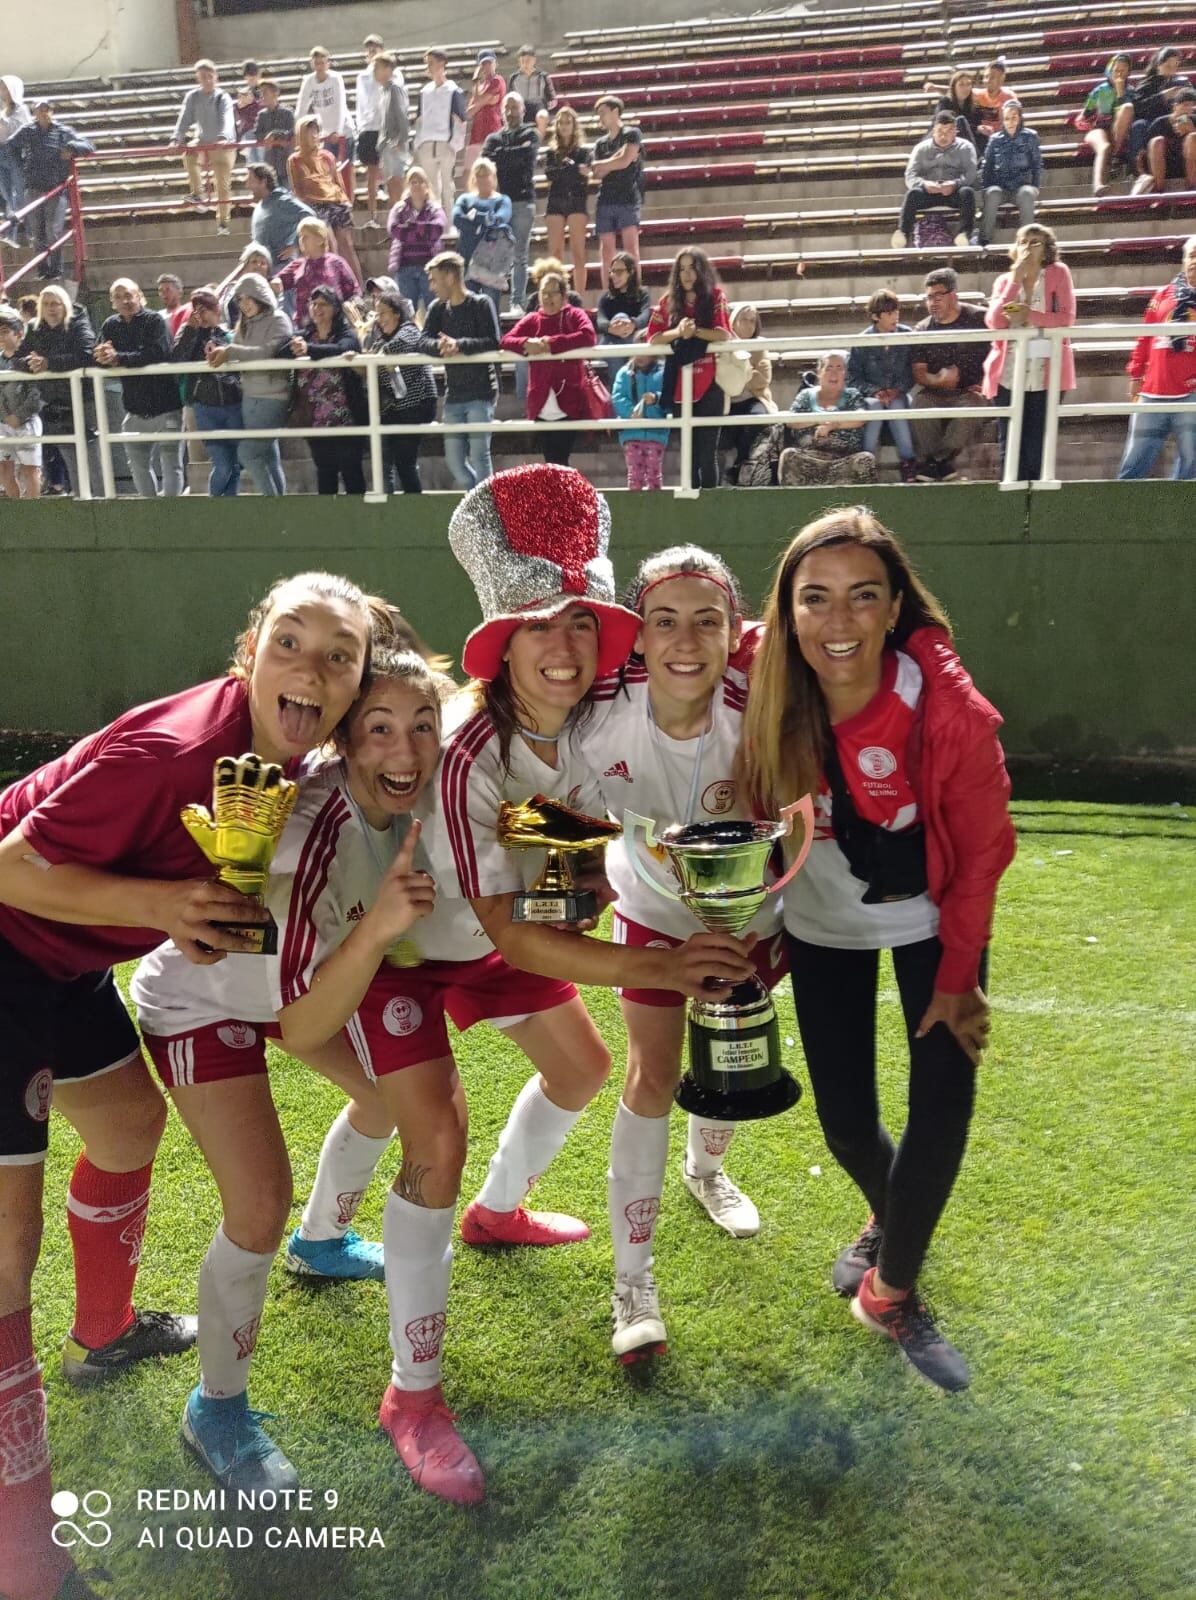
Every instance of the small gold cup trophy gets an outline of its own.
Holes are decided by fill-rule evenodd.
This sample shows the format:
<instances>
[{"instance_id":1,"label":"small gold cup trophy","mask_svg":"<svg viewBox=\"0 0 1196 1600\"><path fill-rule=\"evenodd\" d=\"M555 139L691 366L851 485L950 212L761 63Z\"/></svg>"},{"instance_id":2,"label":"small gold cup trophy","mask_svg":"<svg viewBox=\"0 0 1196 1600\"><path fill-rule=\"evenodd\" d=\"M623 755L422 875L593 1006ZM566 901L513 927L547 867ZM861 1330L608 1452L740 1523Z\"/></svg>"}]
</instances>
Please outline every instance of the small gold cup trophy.
<instances>
[{"instance_id":1,"label":"small gold cup trophy","mask_svg":"<svg viewBox=\"0 0 1196 1600\"><path fill-rule=\"evenodd\" d=\"M200 805L188 805L179 813L183 825L208 860L218 868L217 879L264 907L269 865L298 795L298 786L284 777L282 768L249 753L238 758L222 757L215 762L212 812ZM244 954L277 954L278 927L269 913L265 924L213 922L213 926L244 935Z\"/></svg>"},{"instance_id":2,"label":"small gold cup trophy","mask_svg":"<svg viewBox=\"0 0 1196 1600\"><path fill-rule=\"evenodd\" d=\"M594 918L599 914L595 892L576 888L568 862L568 855L595 849L620 836L620 826L607 820L585 815L559 802L538 794L522 803L503 802L499 809L497 832L499 842L505 849L547 849L547 857L544 868L529 890L516 894L512 914L512 921L542 923L577 923Z\"/></svg>"}]
</instances>

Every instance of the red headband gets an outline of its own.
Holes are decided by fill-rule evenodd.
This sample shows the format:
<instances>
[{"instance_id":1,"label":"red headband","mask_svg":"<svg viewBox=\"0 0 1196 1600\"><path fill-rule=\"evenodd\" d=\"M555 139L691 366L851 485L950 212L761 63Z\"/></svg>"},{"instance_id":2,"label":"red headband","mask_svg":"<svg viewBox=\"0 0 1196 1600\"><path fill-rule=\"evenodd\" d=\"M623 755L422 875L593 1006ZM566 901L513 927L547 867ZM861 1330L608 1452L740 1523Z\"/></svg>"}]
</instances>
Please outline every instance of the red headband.
<instances>
[{"instance_id":1,"label":"red headband","mask_svg":"<svg viewBox=\"0 0 1196 1600\"><path fill-rule=\"evenodd\" d=\"M727 595L732 620L740 615L738 604L730 585L723 579L713 574L702 572L671 571L645 585L639 597L638 609L642 617L644 602L647 595L660 584L679 578L697 578L714 584Z\"/></svg>"}]
</instances>

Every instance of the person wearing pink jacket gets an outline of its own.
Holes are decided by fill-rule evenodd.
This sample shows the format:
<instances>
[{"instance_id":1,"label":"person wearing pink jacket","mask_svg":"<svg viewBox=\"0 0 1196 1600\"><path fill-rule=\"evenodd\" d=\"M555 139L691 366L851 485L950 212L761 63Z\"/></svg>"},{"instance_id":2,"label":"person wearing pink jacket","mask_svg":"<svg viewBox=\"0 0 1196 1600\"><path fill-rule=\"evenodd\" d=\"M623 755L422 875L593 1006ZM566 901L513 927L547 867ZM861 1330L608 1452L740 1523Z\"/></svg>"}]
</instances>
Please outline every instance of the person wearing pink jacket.
<instances>
[{"instance_id":1,"label":"person wearing pink jacket","mask_svg":"<svg viewBox=\"0 0 1196 1600\"><path fill-rule=\"evenodd\" d=\"M522 355L544 355L596 345L596 332L587 312L567 302L565 278L558 272L547 272L538 280L539 309L525 314L502 339L502 348ZM530 363L526 408L528 420L561 421L594 416L591 384L584 361L570 361ZM543 453L546 462L566 466L577 439L577 430L555 430L545 435Z\"/></svg>"},{"instance_id":2,"label":"person wearing pink jacket","mask_svg":"<svg viewBox=\"0 0 1196 1600\"><path fill-rule=\"evenodd\" d=\"M1059 260L1057 240L1050 228L1034 223L1019 228L1011 251L1012 267L995 281L985 320L992 329L1032 326L1041 329L1073 325L1076 319L1075 287L1068 267ZM1027 380L1019 455L1018 480L1033 481L1040 477L1050 361L1044 341L1031 340L1028 353ZM1012 364L1008 340L995 340L984 365L983 394L1002 406L1009 405ZM1061 342L1061 389L1065 392L1076 387L1074 356L1069 341ZM999 420L1000 447L1004 458L1008 429L1006 419Z\"/></svg>"}]
</instances>

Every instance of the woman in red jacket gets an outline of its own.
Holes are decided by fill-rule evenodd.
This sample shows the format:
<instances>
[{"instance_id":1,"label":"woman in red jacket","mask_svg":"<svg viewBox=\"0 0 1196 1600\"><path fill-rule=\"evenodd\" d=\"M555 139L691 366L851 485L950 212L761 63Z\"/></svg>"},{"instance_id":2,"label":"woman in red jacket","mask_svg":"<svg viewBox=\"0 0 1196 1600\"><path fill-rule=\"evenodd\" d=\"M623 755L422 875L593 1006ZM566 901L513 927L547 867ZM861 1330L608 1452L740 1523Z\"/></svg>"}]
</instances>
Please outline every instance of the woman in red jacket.
<instances>
[{"instance_id":1,"label":"woman in red jacket","mask_svg":"<svg viewBox=\"0 0 1196 1600\"><path fill-rule=\"evenodd\" d=\"M716 381L716 363L709 346L728 340L732 333L726 298L713 266L703 250L690 247L677 253L666 291L653 311L646 330L648 342L668 346L671 353L666 360L662 404L667 414L676 414L682 399L682 367L693 367L693 413L695 417L722 416L726 409L726 396ZM715 488L719 483L718 452L720 429L712 426L694 429L692 487Z\"/></svg>"},{"instance_id":2,"label":"woman in red jacket","mask_svg":"<svg viewBox=\"0 0 1196 1600\"><path fill-rule=\"evenodd\" d=\"M997 883L1015 853L997 711L976 691L953 648L946 616L915 574L895 537L864 506L833 510L801 529L781 561L765 612L745 719L744 778L767 815L807 791L816 794L816 838L804 869L784 892L784 907L795 1007L819 1117L830 1152L861 1189L873 1212L860 1235L836 1260L831 1280L863 1324L894 1339L916 1370L943 1389L963 1389L970 1379L964 1359L939 1333L914 1285L961 1164L973 1103L976 1068L987 1039L986 954ZM909 1114L899 1147L880 1122L876 1084L875 1020L879 951L890 948L910 1047Z\"/></svg>"},{"instance_id":3,"label":"woman in red jacket","mask_svg":"<svg viewBox=\"0 0 1196 1600\"><path fill-rule=\"evenodd\" d=\"M1140 410L1131 417L1128 438L1117 478L1125 481L1148 477L1172 432L1177 440L1173 480L1196 479L1196 410L1172 410L1173 405L1196 401L1196 332L1193 337L1154 337L1145 334L1136 344L1127 366L1130 400L1138 402ZM1153 296L1143 319L1147 323L1196 322L1196 234L1186 240L1179 274Z\"/></svg>"},{"instance_id":4,"label":"woman in red jacket","mask_svg":"<svg viewBox=\"0 0 1196 1600\"><path fill-rule=\"evenodd\" d=\"M595 327L585 311L567 302L565 277L555 271L542 274L538 286L539 309L525 314L502 340L502 348L524 355L544 355L596 345ZM591 382L584 360L530 363L526 407L528 420L559 421L588 418L594 416ZM566 466L577 439L577 430L560 429L546 433L543 449L544 462Z\"/></svg>"}]
</instances>

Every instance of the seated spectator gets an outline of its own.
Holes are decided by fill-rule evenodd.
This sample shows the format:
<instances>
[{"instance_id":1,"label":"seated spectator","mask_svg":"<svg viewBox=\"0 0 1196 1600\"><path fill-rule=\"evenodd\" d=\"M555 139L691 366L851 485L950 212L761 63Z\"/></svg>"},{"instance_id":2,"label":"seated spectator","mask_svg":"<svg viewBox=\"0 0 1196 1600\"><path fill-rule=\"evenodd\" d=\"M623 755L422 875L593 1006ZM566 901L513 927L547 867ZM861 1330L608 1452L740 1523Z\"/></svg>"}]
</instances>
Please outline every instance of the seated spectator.
<instances>
[{"instance_id":1,"label":"seated spectator","mask_svg":"<svg viewBox=\"0 0 1196 1600\"><path fill-rule=\"evenodd\" d=\"M1136 194L1164 191L1169 180L1179 180L1186 190L1196 189L1196 89L1182 87L1174 96L1169 113L1156 119L1147 128L1146 157L1148 170L1138 180L1132 191Z\"/></svg>"},{"instance_id":2,"label":"seated spectator","mask_svg":"<svg viewBox=\"0 0 1196 1600\"><path fill-rule=\"evenodd\" d=\"M286 264L278 271L277 279L285 289L294 288L297 325L308 321L310 295L317 286L333 287L340 299L348 299L360 292L360 285L348 263L340 256L330 250L327 226L317 218L303 220L298 226L299 258Z\"/></svg>"},{"instance_id":3,"label":"seated spectator","mask_svg":"<svg viewBox=\"0 0 1196 1600\"><path fill-rule=\"evenodd\" d=\"M847 354L843 351L821 352L816 363L817 382L802 389L793 401L793 412L811 413L811 423L792 425L801 431L802 443L782 451L779 466L779 481L782 486L872 483L876 477L876 458L862 447L864 424L826 420L827 414L864 409L863 396L847 384Z\"/></svg>"},{"instance_id":4,"label":"seated spectator","mask_svg":"<svg viewBox=\"0 0 1196 1600\"><path fill-rule=\"evenodd\" d=\"M389 215L387 229L391 241L387 269L416 313L430 304L432 293L426 271L428 263L440 250L446 228L445 212L431 194L428 175L418 164L408 170L402 196Z\"/></svg>"},{"instance_id":5,"label":"seated spectator","mask_svg":"<svg viewBox=\"0 0 1196 1600\"><path fill-rule=\"evenodd\" d=\"M1012 268L996 280L986 314L987 325L994 329L1031 325L1040 328L1074 325L1076 318L1076 297L1070 271L1059 258L1057 239L1051 230L1037 223L1020 228L1011 252ZM1050 376L1050 359L1031 353L1028 360L1019 457L1018 481L1034 481L1040 479L1047 392ZM999 340L993 342L984 365L983 395L1001 406L1009 405L1011 390L1004 377L1010 371L1007 341ZM1066 392L1076 387L1075 364L1070 342L1061 345L1061 392ZM1001 453L1004 462L1008 429L1006 418L997 421Z\"/></svg>"},{"instance_id":6,"label":"seated spectator","mask_svg":"<svg viewBox=\"0 0 1196 1600\"><path fill-rule=\"evenodd\" d=\"M477 52L477 60L466 105L466 115L469 122L464 167L469 173L482 152L485 141L491 134L501 131L503 124L502 102L508 90L507 82L497 70L497 58L493 48L483 47Z\"/></svg>"},{"instance_id":7,"label":"seated spectator","mask_svg":"<svg viewBox=\"0 0 1196 1600\"><path fill-rule=\"evenodd\" d=\"M1181 74L1182 52L1177 46L1168 46L1157 51L1144 74L1132 91L1133 117L1128 143L1128 160L1131 170L1140 174L1144 169L1150 127L1152 123L1167 116L1180 89L1191 87L1189 79Z\"/></svg>"},{"instance_id":8,"label":"seated spectator","mask_svg":"<svg viewBox=\"0 0 1196 1600\"><path fill-rule=\"evenodd\" d=\"M518 70L512 75L508 87L509 91L519 94L523 102L525 120L535 126L541 116L551 112L555 103L555 94L550 76L537 66L537 53L533 44L520 45L518 53Z\"/></svg>"},{"instance_id":9,"label":"seated spectator","mask_svg":"<svg viewBox=\"0 0 1196 1600\"><path fill-rule=\"evenodd\" d=\"M34 121L20 127L10 140L10 153L20 162L27 205L59 188L70 174L72 156L94 154L94 146L68 125L56 123L52 103L41 97L34 103ZM67 192L63 192L38 207L26 221L31 245L37 253L48 252L36 273L42 279L55 278L61 271L61 250L51 248L63 235L69 203Z\"/></svg>"},{"instance_id":10,"label":"seated spectator","mask_svg":"<svg viewBox=\"0 0 1196 1600\"><path fill-rule=\"evenodd\" d=\"M66 291L59 286L46 286L38 297L36 318L26 325L24 337L14 360L14 368L40 378L43 374L63 374L91 366L96 337L83 302L74 305ZM49 379L41 385L43 433L52 434L74 434L76 423L68 382ZM84 425L87 442L88 464L93 496L101 494L101 468L92 417L90 385L84 385ZM73 491L80 492L76 445L62 443L56 447L66 466Z\"/></svg>"},{"instance_id":11,"label":"seated spectator","mask_svg":"<svg viewBox=\"0 0 1196 1600\"><path fill-rule=\"evenodd\" d=\"M771 391L772 362L767 350L748 351L750 367L747 383L742 394L729 400L728 415L738 417L752 416L765 417L777 410ZM763 429L763 425L756 426L740 425L728 431L736 453L728 475L731 482L738 484L740 470L748 459ZM737 339L756 340L765 337L757 308L752 303L740 303L730 307L731 334Z\"/></svg>"},{"instance_id":12,"label":"seated spectator","mask_svg":"<svg viewBox=\"0 0 1196 1600\"><path fill-rule=\"evenodd\" d=\"M399 426L434 422L436 411L436 386L430 363L425 362L381 371L379 377L382 422ZM397 292L385 291L379 295L364 347L368 352L399 355L417 353L421 335L409 302ZM417 494L423 491L417 459L424 435L382 435L385 490L394 494L397 484L404 494Z\"/></svg>"},{"instance_id":13,"label":"seated spectator","mask_svg":"<svg viewBox=\"0 0 1196 1600\"><path fill-rule=\"evenodd\" d=\"M595 228L600 242L603 288L609 285L610 265L616 249L621 247L639 261L639 233L644 185L643 140L639 129L622 123L624 103L617 95L603 95L596 100L594 108L603 131L591 151L591 175L601 181L596 206Z\"/></svg>"},{"instance_id":14,"label":"seated spectator","mask_svg":"<svg viewBox=\"0 0 1196 1600\"><path fill-rule=\"evenodd\" d=\"M909 410L909 392L913 387L910 345L889 345L884 337L896 333L911 333L913 329L899 321L900 299L894 291L885 287L873 294L867 307L871 325L862 332L873 337L868 344L852 346L848 362L847 383L861 394L866 408L890 413ZM880 420L866 424L861 447L877 458L883 427L887 426L900 459L901 482L914 483L917 477L917 458L908 422L890 415L883 424Z\"/></svg>"},{"instance_id":15,"label":"seated spectator","mask_svg":"<svg viewBox=\"0 0 1196 1600\"><path fill-rule=\"evenodd\" d=\"M262 80L260 85L263 107L258 113L253 131L256 148L261 151L261 159L273 169L278 188L289 189L288 159L294 148L295 118L293 111L281 104L281 87L274 80Z\"/></svg>"},{"instance_id":16,"label":"seated spectator","mask_svg":"<svg viewBox=\"0 0 1196 1600\"><path fill-rule=\"evenodd\" d=\"M1133 100L1129 88L1131 56L1120 51L1110 58L1103 77L1092 89L1073 125L1082 133L1084 142L1093 152L1093 193L1098 197L1106 192L1113 164L1125 164L1134 114Z\"/></svg>"},{"instance_id":17,"label":"seated spectator","mask_svg":"<svg viewBox=\"0 0 1196 1600\"><path fill-rule=\"evenodd\" d=\"M941 96L936 107L936 113L948 112L954 120L957 135L972 145L978 156L983 152L986 136L983 130L984 113L973 97L974 76L970 71L960 70L951 74L945 94Z\"/></svg>"},{"instance_id":18,"label":"seated spectator","mask_svg":"<svg viewBox=\"0 0 1196 1600\"><path fill-rule=\"evenodd\" d=\"M162 314L166 320L172 342L191 314L191 304L184 298L182 281L176 274L164 273L158 276L156 285Z\"/></svg>"},{"instance_id":19,"label":"seated spectator","mask_svg":"<svg viewBox=\"0 0 1196 1600\"><path fill-rule=\"evenodd\" d=\"M173 148L188 146L217 147L203 150L203 165L211 168L217 197L217 234L228 234L231 211L231 181L236 152L236 131L233 102L229 94L219 87L217 68L211 60L203 59L195 63L196 87L185 96L169 142ZM184 163L189 188L188 203L202 206L201 150L185 148Z\"/></svg>"},{"instance_id":20,"label":"seated spectator","mask_svg":"<svg viewBox=\"0 0 1196 1600\"><path fill-rule=\"evenodd\" d=\"M583 295L587 287L586 235L588 226L588 182L590 170L590 148L581 142L581 128L574 109L566 105L559 109L553 123L551 137L545 147L545 169L549 186L545 218L549 253L558 257L563 257L567 235L573 269L573 288Z\"/></svg>"},{"instance_id":21,"label":"seated spectator","mask_svg":"<svg viewBox=\"0 0 1196 1600\"><path fill-rule=\"evenodd\" d=\"M222 439L219 435L243 429L241 380L233 374L214 369L204 373L187 373L182 380L183 404L193 410L196 431L202 431L211 466L208 482L209 497L235 497L238 492L241 468L238 439ZM174 340L173 359L183 364L206 360L210 349L229 345L232 337L221 321L221 302L214 291L199 288L192 293L188 309L188 319Z\"/></svg>"},{"instance_id":22,"label":"seated spectator","mask_svg":"<svg viewBox=\"0 0 1196 1600\"><path fill-rule=\"evenodd\" d=\"M973 101L980 111L980 130L986 138L990 138L1001 126L1002 107L1010 101L1018 98L1017 93L1006 86L1006 63L1004 57L996 57L987 64L981 89L973 88L972 95Z\"/></svg>"},{"instance_id":23,"label":"seated spectator","mask_svg":"<svg viewBox=\"0 0 1196 1600\"><path fill-rule=\"evenodd\" d=\"M32 114L24 98L24 84L20 78L12 74L0 76L0 220L17 214L25 205L25 187L21 162L11 146L15 135L32 121Z\"/></svg>"},{"instance_id":24,"label":"seated spectator","mask_svg":"<svg viewBox=\"0 0 1196 1600\"><path fill-rule=\"evenodd\" d=\"M354 244L352 213L334 158L326 149L321 148L319 122L314 115L300 116L297 125L297 150L287 159L291 189L296 197L309 205L316 215L331 231L340 255L348 264L360 287L364 277Z\"/></svg>"},{"instance_id":25,"label":"seated spectator","mask_svg":"<svg viewBox=\"0 0 1196 1600\"><path fill-rule=\"evenodd\" d=\"M1130 400L1140 407L1131 417L1126 447L1117 478L1131 481L1149 476L1170 435L1175 435L1177 451L1172 477L1175 481L1196 479L1196 410L1174 411L1166 409L1177 401L1192 402L1196 395L1196 338L1154 338L1148 334L1139 339L1127 364ZM1196 234L1186 240L1179 274L1153 296L1142 320L1147 323L1196 322Z\"/></svg>"},{"instance_id":26,"label":"seated spectator","mask_svg":"<svg viewBox=\"0 0 1196 1600\"><path fill-rule=\"evenodd\" d=\"M973 144L958 135L954 117L946 110L936 113L931 135L917 144L910 155L905 174L907 192L903 204L899 224L890 241L892 249L905 249L917 216L928 209L945 208L958 213L959 229L954 238L956 246L967 246L975 222L975 201L976 153Z\"/></svg>"},{"instance_id":27,"label":"seated spectator","mask_svg":"<svg viewBox=\"0 0 1196 1600\"><path fill-rule=\"evenodd\" d=\"M287 492L277 432L285 426L290 396L290 374L284 370L246 371L242 376L242 416L245 429L271 431L273 437L240 440L238 449L242 466L250 471L260 495L280 496ZM291 319L279 309L277 299L264 277L249 272L234 287L240 314L228 345L211 345L205 354L209 365L216 369L225 364L275 359L288 354L293 330Z\"/></svg>"},{"instance_id":28,"label":"seated spectator","mask_svg":"<svg viewBox=\"0 0 1196 1600\"><path fill-rule=\"evenodd\" d=\"M945 342L911 347L911 366L915 384L911 397L914 407L981 405L985 361L989 346L984 340L954 344ZM968 418L932 419L916 416L910 419L914 443L919 460L917 480L931 483L951 481L959 476L955 466L956 457L978 435L981 420ZM978 308L961 305L958 296L958 278L953 268L945 267L928 272L924 284L929 315L915 326L914 332L974 329L986 327L985 313Z\"/></svg>"},{"instance_id":29,"label":"seated spectator","mask_svg":"<svg viewBox=\"0 0 1196 1600\"><path fill-rule=\"evenodd\" d=\"M121 371L121 390L125 413L121 433L182 432L181 404L177 379L166 375L128 376L130 370L171 361L172 343L165 320L159 312L148 310L140 287L130 278L117 278L111 286L110 297L114 312L103 324L92 354L96 364ZM180 496L184 485L182 441L178 445L125 444L124 448L137 494L145 498ZM160 478L154 469L155 450L160 464Z\"/></svg>"},{"instance_id":30,"label":"seated spectator","mask_svg":"<svg viewBox=\"0 0 1196 1600\"><path fill-rule=\"evenodd\" d=\"M337 164L353 158L355 127L349 110L347 93L343 75L332 68L330 53L322 46L316 46L308 53L312 70L302 78L295 108L296 132L305 117L314 114L318 123L319 142L334 156Z\"/></svg>"},{"instance_id":31,"label":"seated spectator","mask_svg":"<svg viewBox=\"0 0 1196 1600\"><path fill-rule=\"evenodd\" d=\"M313 290L309 303L310 316L290 342L290 353L297 358L332 363L360 352L360 339L345 313L344 302L334 289L322 284ZM316 371L299 371L296 387L311 407L312 426L340 428L363 424L367 419L366 402L360 375L342 364L322 366ZM365 494L365 481L362 463L365 437L341 436L325 439L309 435L306 440L317 471L317 494L337 495L341 481L348 495Z\"/></svg>"},{"instance_id":32,"label":"seated spectator","mask_svg":"<svg viewBox=\"0 0 1196 1600\"><path fill-rule=\"evenodd\" d=\"M261 160L261 154L253 143L257 119L264 107L264 98L261 87L262 78L260 65L255 60L246 60L242 67L242 82L233 107L237 142L242 145L250 145L245 154L248 162Z\"/></svg>"},{"instance_id":33,"label":"seated spectator","mask_svg":"<svg viewBox=\"0 0 1196 1600\"><path fill-rule=\"evenodd\" d=\"M453 210L452 223L458 234L458 249L466 265L466 287L477 292L487 293L499 311L502 284L476 279L469 270L476 246L493 228L510 230L512 212L510 199L497 191L497 168L489 158L481 157L473 165L469 177L469 187L457 196Z\"/></svg>"},{"instance_id":34,"label":"seated spectator","mask_svg":"<svg viewBox=\"0 0 1196 1600\"><path fill-rule=\"evenodd\" d=\"M1042 154L1037 134L1025 126L1022 107L1018 101L1010 99L1001 111L1002 127L989 141L985 150L982 172L983 208L980 230L980 244L987 245L996 233L1000 205L1003 199L1017 205L1020 227L1025 227L1034 221L1042 174Z\"/></svg>"},{"instance_id":35,"label":"seated spectator","mask_svg":"<svg viewBox=\"0 0 1196 1600\"><path fill-rule=\"evenodd\" d=\"M38 498L41 492L42 448L40 442L42 401L41 392L36 382L28 378L22 381L3 383L0 387L0 493L9 499ZM17 370L15 359L23 341L25 329L20 314L10 306L0 307L0 374Z\"/></svg>"},{"instance_id":36,"label":"seated spectator","mask_svg":"<svg viewBox=\"0 0 1196 1600\"><path fill-rule=\"evenodd\" d=\"M596 316L596 325L599 343L605 346L616 346L644 342L652 310L651 297L640 281L639 262L628 251L618 251L610 262L608 285L599 298ZM613 359L607 361L608 381L612 386L623 362Z\"/></svg>"},{"instance_id":37,"label":"seated spectator","mask_svg":"<svg viewBox=\"0 0 1196 1600\"><path fill-rule=\"evenodd\" d=\"M716 381L715 360L709 346L726 341L731 331L725 294L716 271L705 252L696 247L681 250L675 258L666 290L653 310L646 331L649 342L671 347L666 361L662 406L667 416L677 414L682 408L684 366L692 366L692 414L696 417L722 416L726 397ZM720 429L712 426L693 430L691 486L716 489L719 481L718 447Z\"/></svg>"},{"instance_id":38,"label":"seated spectator","mask_svg":"<svg viewBox=\"0 0 1196 1600\"><path fill-rule=\"evenodd\" d=\"M550 272L541 275L538 288L539 309L524 315L502 339L502 348L524 356L545 356L596 344L594 327L586 313L566 300L566 279L562 273ZM528 419L549 422L589 419L595 417L595 389L585 362L577 359L557 362L535 361L530 364L526 409ZM577 430L562 430L546 433L543 451L545 462L567 466L577 438Z\"/></svg>"},{"instance_id":39,"label":"seated spectator","mask_svg":"<svg viewBox=\"0 0 1196 1600\"><path fill-rule=\"evenodd\" d=\"M484 296L467 292L464 287L464 262L456 252L443 252L427 263L428 279L433 295L418 347L435 358L480 354L499 347L499 326L493 303ZM498 396L497 368L487 363L449 364L446 368L446 386L442 420L446 426L455 423L482 423L492 421ZM445 460L457 485L466 491L492 474L489 433L445 434Z\"/></svg>"},{"instance_id":40,"label":"seated spectator","mask_svg":"<svg viewBox=\"0 0 1196 1600\"><path fill-rule=\"evenodd\" d=\"M511 225L516 249L511 271L510 308L515 313L522 311L527 289L528 247L535 216L535 169L539 140L535 127L523 121L523 103L520 95L508 93L503 100L503 128L486 139L483 148L484 155L495 163L499 190L510 199L512 210Z\"/></svg>"},{"instance_id":41,"label":"seated spectator","mask_svg":"<svg viewBox=\"0 0 1196 1600\"><path fill-rule=\"evenodd\" d=\"M255 203L251 218L251 236L255 244L265 249L273 260L281 264L298 253L297 228L303 220L316 217L314 209L285 187L279 187L273 168L268 163L255 163L248 168L246 176L248 189Z\"/></svg>"},{"instance_id":42,"label":"seated spectator","mask_svg":"<svg viewBox=\"0 0 1196 1600\"><path fill-rule=\"evenodd\" d=\"M614 381L612 400L615 416L637 420L664 419L661 403L664 363L648 354L631 358L622 365ZM669 429L643 428L620 430L618 435L626 461L628 489L634 491L663 489L663 459L669 440Z\"/></svg>"}]
</instances>

